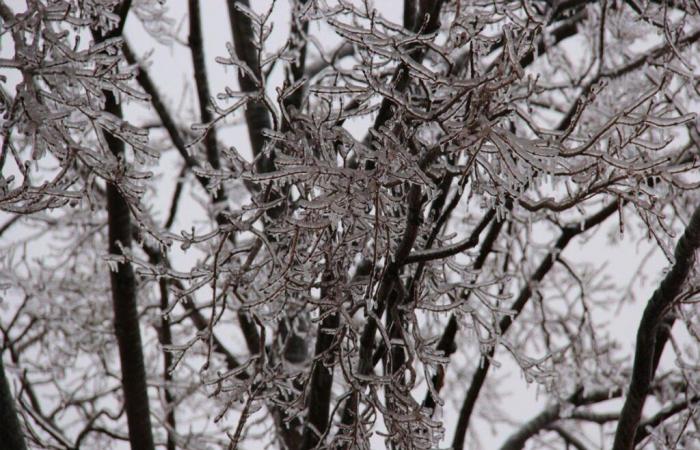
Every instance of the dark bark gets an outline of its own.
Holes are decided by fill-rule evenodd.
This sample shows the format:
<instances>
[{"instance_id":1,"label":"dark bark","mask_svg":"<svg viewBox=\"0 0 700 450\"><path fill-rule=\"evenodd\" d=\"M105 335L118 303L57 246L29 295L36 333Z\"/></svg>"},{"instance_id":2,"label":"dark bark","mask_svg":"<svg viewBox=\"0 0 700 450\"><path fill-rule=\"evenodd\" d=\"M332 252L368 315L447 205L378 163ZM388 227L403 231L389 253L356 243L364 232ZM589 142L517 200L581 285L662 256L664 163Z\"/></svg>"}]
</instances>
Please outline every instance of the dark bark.
<instances>
[{"instance_id":1,"label":"dark bark","mask_svg":"<svg viewBox=\"0 0 700 450\"><path fill-rule=\"evenodd\" d=\"M150 412L138 312L136 282L132 265L128 260L117 264L116 270L110 272L115 333L119 349L124 404L129 432L129 439L132 450L155 450L150 419ZM123 255L122 248L131 248L132 229L129 206L114 183L108 181L107 188L108 237L109 253L113 255ZM119 25L104 36L93 30L93 37L98 42L121 35L131 3L130 0L120 4L116 11L120 18ZM124 156L124 143L113 135L106 133L105 138L110 151L118 160ZM105 110L118 118L122 117L121 109L112 93L105 90Z\"/></svg>"},{"instance_id":2,"label":"dark bark","mask_svg":"<svg viewBox=\"0 0 700 450\"><path fill-rule=\"evenodd\" d=\"M209 106L211 95L209 90L201 23L201 17L199 5L199 0L189 0L188 4L189 10L189 44L193 61L195 83L198 99L201 122L208 125L213 119ZM216 130L213 128L209 130L204 138L207 160L213 169L217 170L221 168L220 160L217 145ZM222 201L223 190L221 187L217 195L217 199Z\"/></svg>"},{"instance_id":3,"label":"dark bark","mask_svg":"<svg viewBox=\"0 0 700 450\"><path fill-rule=\"evenodd\" d=\"M319 443L321 438L330 428L329 417L331 394L333 379L333 370L335 358L331 346L334 340L334 334L328 334L339 327L339 313L331 313L321 322L318 332L315 350L315 355L310 383L308 400L307 404L308 408L301 449L308 450L315 448Z\"/></svg>"},{"instance_id":4,"label":"dark bark","mask_svg":"<svg viewBox=\"0 0 700 450\"><path fill-rule=\"evenodd\" d=\"M656 340L659 326L675 303L692 268L695 261L695 252L700 245L700 206L694 212L686 229L676 246L674 256L675 260L674 264L648 302L638 328L633 369L627 396L619 420L614 441L613 450L630 450L634 448L635 442L635 437L650 384L653 380L656 367L659 357L654 353L659 351Z\"/></svg>"},{"instance_id":5,"label":"dark bark","mask_svg":"<svg viewBox=\"0 0 700 450\"><path fill-rule=\"evenodd\" d=\"M154 446L150 420L150 412L140 329L137 303L136 282L132 265L126 261L117 264L117 271L110 271L115 332L119 348L125 408L129 431L129 438L132 450L153 450ZM131 223L129 207L116 186L110 182L107 186L107 198L109 253L113 255L123 255L122 248L129 248L131 244ZM112 135L105 135L112 154L119 159L124 154L124 143ZM106 110L117 117L121 117L121 110L111 93L107 93Z\"/></svg>"},{"instance_id":6,"label":"dark bark","mask_svg":"<svg viewBox=\"0 0 700 450\"><path fill-rule=\"evenodd\" d=\"M290 37L291 46L298 52L298 59L290 63L289 70L289 76L291 84L298 82L304 77L305 71L307 48L308 39L305 37L308 30L308 20L300 19L294 16L294 11L292 11ZM304 88L299 88L283 99L284 107L288 110L292 107L298 110L301 108L304 92ZM297 4L303 7L307 4L308 0L299 0ZM284 126L285 128L290 125L285 121Z\"/></svg>"},{"instance_id":7,"label":"dark bark","mask_svg":"<svg viewBox=\"0 0 700 450\"><path fill-rule=\"evenodd\" d=\"M15 402L10 389L9 381L6 376L2 358L2 354L0 351L0 442L4 450L26 450L24 435L17 413L15 406Z\"/></svg>"},{"instance_id":8,"label":"dark bark","mask_svg":"<svg viewBox=\"0 0 700 450\"><path fill-rule=\"evenodd\" d=\"M167 450L176 450L175 433L176 429L175 404L175 398L168 385L172 382L172 375L170 371L173 361L173 356L170 351L162 350L164 370L163 374L166 415L165 421L168 426L166 446ZM159 331L159 339L162 346L164 347L172 344L172 336L169 320L164 316L162 316ZM162 315L169 307L168 281L162 277L159 282L160 300L160 306Z\"/></svg>"},{"instance_id":9,"label":"dark bark","mask_svg":"<svg viewBox=\"0 0 700 450\"><path fill-rule=\"evenodd\" d=\"M227 0L228 9L236 56L249 67L256 79L252 79L245 71L238 71L238 78L240 90L254 96L262 92L262 75L259 62L259 48L255 41L255 32L252 22L249 17L242 13L235 7L238 4L249 8L249 0ZM245 109L245 117L253 155L258 158L256 163L258 172L263 173L274 170L274 163L272 158L261 154L264 147L265 139L262 133L263 129L272 129L268 111L264 104L258 97L249 101Z\"/></svg>"},{"instance_id":10,"label":"dark bark","mask_svg":"<svg viewBox=\"0 0 700 450\"><path fill-rule=\"evenodd\" d=\"M404 0L403 21L403 27L408 30L414 30L415 26L414 24L417 11L416 10L416 0Z\"/></svg>"}]
</instances>

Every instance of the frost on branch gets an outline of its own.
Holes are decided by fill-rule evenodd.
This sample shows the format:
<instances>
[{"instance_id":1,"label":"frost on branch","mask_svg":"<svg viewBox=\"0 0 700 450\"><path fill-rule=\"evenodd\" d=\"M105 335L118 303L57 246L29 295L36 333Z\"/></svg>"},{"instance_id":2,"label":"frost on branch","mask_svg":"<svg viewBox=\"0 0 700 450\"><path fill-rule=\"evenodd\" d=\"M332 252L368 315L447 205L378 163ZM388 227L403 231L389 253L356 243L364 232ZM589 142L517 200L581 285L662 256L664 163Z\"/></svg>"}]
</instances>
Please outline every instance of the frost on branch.
<instances>
[{"instance_id":1,"label":"frost on branch","mask_svg":"<svg viewBox=\"0 0 700 450\"><path fill-rule=\"evenodd\" d=\"M289 2L229 2L228 16L202 0L174 6L135 1L128 17L144 29L119 33L112 2L30 2L28 11L3 18L14 53L0 64L17 74L16 84L3 83L2 209L31 215L13 223L58 246L38 263L25 248L35 243L19 238L3 247L7 252L3 282L15 289L17 320L5 326L20 369L28 365L35 347L78 356L109 319L107 275L126 261L135 268L156 440L172 448L268 446L287 449L452 448L595 448L613 443L609 423L620 419L608 400L624 397L633 371L625 326L673 258L673 249L698 201L697 43L700 33L697 6L689 2L550 2L404 1L401 14L382 2ZM666 448L697 433L697 276L691 272L654 330L656 375L644 392L657 400L647 416L640 417L634 442ZM64 425L64 417L28 403L22 410L54 419L31 436L64 445L84 439L107 447L127 430L115 411L100 412L99 405L120 396L115 380L114 356L108 350L88 357L92 368L58 368L90 382L91 399L79 398L59 379L50 388L72 401L50 411L79 411L79 425ZM95 250L105 243L105 182L117 187L134 220L134 245L108 258ZM528 387L537 392L538 411L517 412L508 393ZM112 92L122 103L124 120L106 112L104 92ZM231 22L231 43L210 30L219 15ZM107 135L129 144L123 158L106 151ZM619 256L638 247L649 256L619 263ZM83 327L70 337L58 318L74 311L68 327ZM182 73L148 61L153 47L153 62L171 57ZM88 30L91 25L109 38L95 45ZM131 99L149 107L146 119L131 107ZM175 91L165 80L179 77L186 88ZM33 367L27 385L38 380L44 367ZM107 336L94 341L115 346Z\"/></svg>"}]
</instances>

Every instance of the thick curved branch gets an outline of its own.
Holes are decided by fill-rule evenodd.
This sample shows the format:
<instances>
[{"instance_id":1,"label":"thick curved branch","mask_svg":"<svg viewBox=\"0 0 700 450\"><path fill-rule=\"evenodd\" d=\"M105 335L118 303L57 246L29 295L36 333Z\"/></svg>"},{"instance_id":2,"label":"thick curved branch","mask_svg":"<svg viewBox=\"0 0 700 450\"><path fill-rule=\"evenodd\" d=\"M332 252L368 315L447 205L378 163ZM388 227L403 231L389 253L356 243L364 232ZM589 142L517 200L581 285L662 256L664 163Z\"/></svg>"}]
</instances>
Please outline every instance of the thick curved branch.
<instances>
[{"instance_id":1,"label":"thick curved branch","mask_svg":"<svg viewBox=\"0 0 700 450\"><path fill-rule=\"evenodd\" d=\"M677 298L681 292L695 261L695 252L700 246L700 206L694 212L683 235L677 243L674 255L675 259L674 264L648 302L638 328L633 370L627 397L623 406L614 441L613 450L630 450L634 448L637 429L639 425L643 408L649 387L654 377L657 347L656 338L659 326L675 303Z\"/></svg>"}]
</instances>

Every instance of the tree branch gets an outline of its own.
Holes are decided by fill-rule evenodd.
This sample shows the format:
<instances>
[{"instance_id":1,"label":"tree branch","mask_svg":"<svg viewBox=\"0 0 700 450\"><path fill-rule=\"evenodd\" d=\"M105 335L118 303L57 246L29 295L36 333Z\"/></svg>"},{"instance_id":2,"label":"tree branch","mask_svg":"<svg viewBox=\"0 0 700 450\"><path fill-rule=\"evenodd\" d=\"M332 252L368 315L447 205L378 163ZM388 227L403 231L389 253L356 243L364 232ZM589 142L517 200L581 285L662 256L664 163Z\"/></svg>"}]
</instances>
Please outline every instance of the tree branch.
<instances>
[{"instance_id":1,"label":"tree branch","mask_svg":"<svg viewBox=\"0 0 700 450\"><path fill-rule=\"evenodd\" d=\"M654 378L656 355L656 338L659 326L669 311L675 304L675 300L682 291L683 286L693 266L695 259L694 253L700 245L700 206L694 212L683 235L677 243L674 255L675 262L647 303L638 329L637 336L633 370L627 397L623 406L614 441L613 450L630 450L634 448L636 434L649 387Z\"/></svg>"},{"instance_id":2,"label":"tree branch","mask_svg":"<svg viewBox=\"0 0 700 450\"><path fill-rule=\"evenodd\" d=\"M563 228L562 232L554 247L540 264L520 293L510 309L515 313L503 317L499 323L498 330L499 335L503 336L522 311L532 295L534 284L540 282L552 267L558 255L574 237L599 224L617 210L617 202L612 202L597 213L585 220L582 226L572 225ZM462 450L470 418L474 407L490 366L490 361L495 352L495 347L492 347L474 374L468 391L459 413L459 417L453 441L453 450Z\"/></svg>"},{"instance_id":3,"label":"tree branch","mask_svg":"<svg viewBox=\"0 0 700 450\"><path fill-rule=\"evenodd\" d=\"M119 349L124 401L129 433L129 438L132 448L143 450L155 450L150 419L150 411L137 302L136 283L133 267L127 259L118 263L116 269L110 272L114 318L114 327ZM109 253L113 255L123 255L122 248L130 248L132 228L129 206L114 183L110 181L107 185L107 201ZM132 0L127 0L118 6L116 12L120 18L118 26L103 37L98 31L92 31L95 41L99 42L121 35ZM111 152L118 159L122 159L124 152L124 143L114 135L106 134L105 139ZM122 110L112 92L105 91L105 110L116 117L122 118Z\"/></svg>"}]
</instances>

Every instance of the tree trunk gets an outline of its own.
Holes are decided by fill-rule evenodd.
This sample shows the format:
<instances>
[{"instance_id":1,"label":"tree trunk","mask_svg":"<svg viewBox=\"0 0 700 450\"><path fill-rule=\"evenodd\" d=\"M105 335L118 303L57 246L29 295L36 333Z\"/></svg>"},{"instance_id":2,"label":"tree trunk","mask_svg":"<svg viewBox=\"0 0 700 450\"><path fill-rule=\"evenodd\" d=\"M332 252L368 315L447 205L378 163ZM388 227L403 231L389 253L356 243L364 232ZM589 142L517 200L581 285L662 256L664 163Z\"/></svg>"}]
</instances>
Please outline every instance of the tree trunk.
<instances>
[{"instance_id":1,"label":"tree trunk","mask_svg":"<svg viewBox=\"0 0 700 450\"><path fill-rule=\"evenodd\" d=\"M1 354L0 352L0 443L4 450L26 450L23 431L18 418L14 403L14 399L10 390L9 382L5 375L4 367Z\"/></svg>"},{"instance_id":2,"label":"tree trunk","mask_svg":"<svg viewBox=\"0 0 700 450\"><path fill-rule=\"evenodd\" d=\"M139 324L136 293L136 282L132 266L128 261L117 264L117 270L110 272L115 332L119 348L125 409L127 417L131 450L153 450L154 446L150 420L150 411L147 393L146 377ZM109 252L113 255L123 255L121 247L127 248L131 247L131 224L129 207L116 186L110 182L107 186L107 202L109 237ZM120 157L124 151L124 143L112 135L105 135L111 151L115 157ZM121 109L111 93L107 93L106 110L117 117L121 117Z\"/></svg>"}]
</instances>

